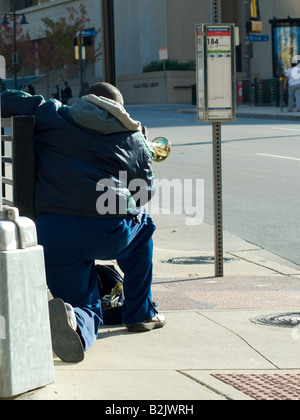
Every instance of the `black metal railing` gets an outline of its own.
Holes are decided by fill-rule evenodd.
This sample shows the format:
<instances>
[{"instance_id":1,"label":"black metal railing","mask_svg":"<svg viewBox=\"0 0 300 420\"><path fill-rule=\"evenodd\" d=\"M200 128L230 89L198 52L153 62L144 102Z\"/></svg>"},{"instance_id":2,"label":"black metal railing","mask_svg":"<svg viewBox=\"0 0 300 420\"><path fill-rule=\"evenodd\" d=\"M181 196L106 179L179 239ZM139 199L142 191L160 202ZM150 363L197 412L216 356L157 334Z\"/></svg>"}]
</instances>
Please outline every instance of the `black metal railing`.
<instances>
[{"instance_id":1,"label":"black metal railing","mask_svg":"<svg viewBox=\"0 0 300 420\"><path fill-rule=\"evenodd\" d=\"M287 105L288 101L288 96L287 92L283 91L283 82L278 79L280 78L264 79L252 79L242 80L243 98L241 103L258 106L275 106L279 107L281 104L281 100L283 101L283 105Z\"/></svg>"},{"instance_id":2,"label":"black metal railing","mask_svg":"<svg viewBox=\"0 0 300 420\"><path fill-rule=\"evenodd\" d=\"M35 173L34 144L34 117L20 116L9 119L1 119L1 125L2 129L1 136L2 175L2 204L19 208L20 216L25 216L35 220L34 207Z\"/></svg>"}]
</instances>

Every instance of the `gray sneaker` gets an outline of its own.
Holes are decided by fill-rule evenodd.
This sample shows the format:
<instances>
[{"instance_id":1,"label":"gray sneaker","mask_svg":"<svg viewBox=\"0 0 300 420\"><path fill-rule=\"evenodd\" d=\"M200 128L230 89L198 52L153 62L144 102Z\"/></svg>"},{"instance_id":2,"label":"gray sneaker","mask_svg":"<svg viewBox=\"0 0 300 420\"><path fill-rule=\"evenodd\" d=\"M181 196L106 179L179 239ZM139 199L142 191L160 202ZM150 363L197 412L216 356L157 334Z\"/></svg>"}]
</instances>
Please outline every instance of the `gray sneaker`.
<instances>
[{"instance_id":1,"label":"gray sneaker","mask_svg":"<svg viewBox=\"0 0 300 420\"><path fill-rule=\"evenodd\" d=\"M80 363L84 358L84 350L82 342L79 335L76 333L77 325L76 318L74 310L71 305L65 303L60 299L54 299L49 302L50 325L51 327L52 344L53 350L58 357L63 361L69 363Z\"/></svg>"}]
</instances>

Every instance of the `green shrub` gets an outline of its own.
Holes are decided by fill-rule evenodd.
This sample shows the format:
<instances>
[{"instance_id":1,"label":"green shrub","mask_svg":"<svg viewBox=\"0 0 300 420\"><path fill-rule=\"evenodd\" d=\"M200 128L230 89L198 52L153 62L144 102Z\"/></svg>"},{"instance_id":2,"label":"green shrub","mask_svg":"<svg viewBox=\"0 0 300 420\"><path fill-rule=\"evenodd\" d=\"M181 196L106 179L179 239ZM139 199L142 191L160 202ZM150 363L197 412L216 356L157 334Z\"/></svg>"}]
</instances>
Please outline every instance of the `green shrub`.
<instances>
[{"instance_id":1,"label":"green shrub","mask_svg":"<svg viewBox=\"0 0 300 420\"><path fill-rule=\"evenodd\" d=\"M167 60L165 61L166 65L166 70L169 71L173 70L182 71L195 71L196 69L196 65L194 60L187 62L181 62L181 63L177 60ZM163 61L156 61L152 62L143 68L143 72L156 72L163 71Z\"/></svg>"}]
</instances>

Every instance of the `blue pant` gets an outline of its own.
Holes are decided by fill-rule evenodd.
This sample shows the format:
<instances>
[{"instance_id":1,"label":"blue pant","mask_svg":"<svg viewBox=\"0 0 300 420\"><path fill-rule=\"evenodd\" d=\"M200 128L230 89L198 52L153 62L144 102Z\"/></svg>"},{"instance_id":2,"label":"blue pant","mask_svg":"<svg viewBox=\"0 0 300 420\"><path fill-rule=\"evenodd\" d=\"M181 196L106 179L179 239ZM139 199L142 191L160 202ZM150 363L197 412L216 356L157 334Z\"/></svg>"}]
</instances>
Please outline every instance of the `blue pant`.
<instances>
[{"instance_id":1,"label":"blue pant","mask_svg":"<svg viewBox=\"0 0 300 420\"><path fill-rule=\"evenodd\" d=\"M125 302L123 312L123 324L130 324L144 321L155 315L151 303L152 299L151 295L153 246L152 237L156 227L149 215L142 212L138 217L138 223L133 219L111 218L95 218L61 215L42 215L37 218L36 223L39 242L44 248L47 282L50 290L54 298L60 298L74 307L80 334L86 350L94 343L97 337L99 327L103 323L97 277L94 260L116 260L124 274L124 286Z\"/></svg>"}]
</instances>

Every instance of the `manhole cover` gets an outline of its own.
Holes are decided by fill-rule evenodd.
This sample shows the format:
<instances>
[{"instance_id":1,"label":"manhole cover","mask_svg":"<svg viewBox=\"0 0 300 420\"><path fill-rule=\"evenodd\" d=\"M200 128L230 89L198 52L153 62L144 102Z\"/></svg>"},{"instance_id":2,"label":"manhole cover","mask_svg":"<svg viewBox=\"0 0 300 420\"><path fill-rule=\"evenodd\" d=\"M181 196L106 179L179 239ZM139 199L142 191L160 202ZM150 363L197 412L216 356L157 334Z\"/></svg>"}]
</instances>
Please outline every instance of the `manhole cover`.
<instances>
[{"instance_id":1,"label":"manhole cover","mask_svg":"<svg viewBox=\"0 0 300 420\"><path fill-rule=\"evenodd\" d=\"M212 376L221 381L233 387L256 400L300 400L300 374L213 374Z\"/></svg>"},{"instance_id":2,"label":"manhole cover","mask_svg":"<svg viewBox=\"0 0 300 420\"><path fill-rule=\"evenodd\" d=\"M166 260L163 261L163 263L173 264L182 265L191 265L210 264L214 264L216 258L212 257L180 257L178 258L173 258ZM234 261L233 259L229 258L224 258L224 263L229 263Z\"/></svg>"},{"instance_id":3,"label":"manhole cover","mask_svg":"<svg viewBox=\"0 0 300 420\"><path fill-rule=\"evenodd\" d=\"M288 313L284 314L268 315L257 317L250 319L251 322L264 325L281 327L290 328L294 328L298 325L300 325L300 313Z\"/></svg>"}]
</instances>

